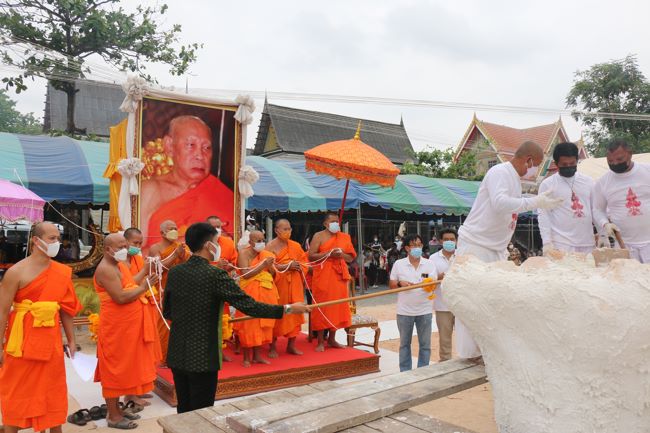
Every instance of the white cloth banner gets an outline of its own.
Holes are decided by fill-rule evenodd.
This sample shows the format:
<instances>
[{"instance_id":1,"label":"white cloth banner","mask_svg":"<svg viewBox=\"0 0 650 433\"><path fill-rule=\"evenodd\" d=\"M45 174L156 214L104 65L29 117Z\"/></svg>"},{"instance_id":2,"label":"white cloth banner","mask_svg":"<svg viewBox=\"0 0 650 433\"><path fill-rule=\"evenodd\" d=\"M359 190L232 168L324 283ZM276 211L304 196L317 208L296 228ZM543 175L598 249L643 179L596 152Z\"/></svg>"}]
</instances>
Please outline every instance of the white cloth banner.
<instances>
[{"instance_id":1,"label":"white cloth banner","mask_svg":"<svg viewBox=\"0 0 650 433\"><path fill-rule=\"evenodd\" d=\"M138 182L136 176L141 172L145 165L137 158L129 158L119 161L117 169L122 177L122 181L119 195L118 206L118 213L122 228L125 229L132 227L131 214L131 196L139 194Z\"/></svg>"}]
</instances>

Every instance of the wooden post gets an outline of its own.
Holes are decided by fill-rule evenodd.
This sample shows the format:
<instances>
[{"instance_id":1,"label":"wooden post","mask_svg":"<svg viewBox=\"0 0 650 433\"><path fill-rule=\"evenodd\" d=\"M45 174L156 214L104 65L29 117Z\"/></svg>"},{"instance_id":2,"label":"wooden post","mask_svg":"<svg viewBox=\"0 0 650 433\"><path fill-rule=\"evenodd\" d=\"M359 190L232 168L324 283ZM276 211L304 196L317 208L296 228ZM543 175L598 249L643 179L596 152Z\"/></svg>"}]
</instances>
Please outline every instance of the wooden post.
<instances>
[{"instance_id":1,"label":"wooden post","mask_svg":"<svg viewBox=\"0 0 650 433\"><path fill-rule=\"evenodd\" d=\"M357 238L359 255L357 259L359 263L359 284L361 288L361 292L365 294L367 287L365 287L365 271L364 264L365 256L364 258L363 237L363 233L361 213L361 204L360 202L357 211Z\"/></svg>"}]
</instances>

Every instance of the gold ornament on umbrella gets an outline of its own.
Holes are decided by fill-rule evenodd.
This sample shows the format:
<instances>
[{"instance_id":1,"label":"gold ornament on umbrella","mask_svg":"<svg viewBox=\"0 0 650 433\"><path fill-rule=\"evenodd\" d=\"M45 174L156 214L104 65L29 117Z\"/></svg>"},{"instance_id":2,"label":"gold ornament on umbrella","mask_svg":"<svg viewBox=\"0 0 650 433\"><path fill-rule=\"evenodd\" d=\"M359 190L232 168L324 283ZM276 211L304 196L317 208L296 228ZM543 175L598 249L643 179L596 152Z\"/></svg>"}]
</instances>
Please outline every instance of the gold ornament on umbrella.
<instances>
[{"instance_id":1,"label":"gold ornament on umbrella","mask_svg":"<svg viewBox=\"0 0 650 433\"><path fill-rule=\"evenodd\" d=\"M141 173L142 179L144 180L152 178L152 177L164 175L170 172L173 166L173 159L165 153L162 138L157 138L156 140L147 142L144 147L141 160L145 165Z\"/></svg>"}]
</instances>

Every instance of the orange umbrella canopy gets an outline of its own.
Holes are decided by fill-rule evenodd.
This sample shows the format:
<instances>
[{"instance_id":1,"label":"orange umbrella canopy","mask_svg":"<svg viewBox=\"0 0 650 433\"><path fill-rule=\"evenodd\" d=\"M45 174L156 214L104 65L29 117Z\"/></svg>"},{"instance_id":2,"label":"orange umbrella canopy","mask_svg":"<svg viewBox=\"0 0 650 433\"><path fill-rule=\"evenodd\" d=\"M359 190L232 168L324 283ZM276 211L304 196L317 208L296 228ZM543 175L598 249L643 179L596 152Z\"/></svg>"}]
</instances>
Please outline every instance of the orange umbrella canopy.
<instances>
[{"instance_id":1,"label":"orange umbrella canopy","mask_svg":"<svg viewBox=\"0 0 650 433\"><path fill-rule=\"evenodd\" d=\"M400 171L389 159L380 152L360 140L361 122L353 139L335 141L322 144L305 152L306 168L320 174L325 174L339 179L356 180L364 184L370 183L388 187L394 186L396 178Z\"/></svg>"}]
</instances>

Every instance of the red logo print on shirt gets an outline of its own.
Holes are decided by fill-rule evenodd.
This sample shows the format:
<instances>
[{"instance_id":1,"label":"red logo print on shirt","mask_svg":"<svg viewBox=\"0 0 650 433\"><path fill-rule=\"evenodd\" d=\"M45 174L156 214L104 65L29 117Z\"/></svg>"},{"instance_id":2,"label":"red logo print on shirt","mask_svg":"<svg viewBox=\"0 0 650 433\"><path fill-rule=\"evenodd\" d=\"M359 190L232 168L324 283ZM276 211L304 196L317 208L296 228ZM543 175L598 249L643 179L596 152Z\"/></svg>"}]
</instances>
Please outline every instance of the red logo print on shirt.
<instances>
[{"instance_id":1,"label":"red logo print on shirt","mask_svg":"<svg viewBox=\"0 0 650 433\"><path fill-rule=\"evenodd\" d=\"M518 215L517 213L513 213L511 216L511 221L509 225L509 227L511 230L515 230L517 223Z\"/></svg>"},{"instance_id":2,"label":"red logo print on shirt","mask_svg":"<svg viewBox=\"0 0 650 433\"><path fill-rule=\"evenodd\" d=\"M633 192L632 188L629 188L627 193L626 202L626 207L628 210L628 216L638 216L643 214L640 209L641 203L638 199L636 194Z\"/></svg>"},{"instance_id":3,"label":"red logo print on shirt","mask_svg":"<svg viewBox=\"0 0 650 433\"><path fill-rule=\"evenodd\" d=\"M571 209L573 210L574 216L574 217L578 218L582 218L585 216L583 211L584 207L584 206L580 201L577 195L573 192L572 191L571 203L572 201Z\"/></svg>"}]
</instances>

